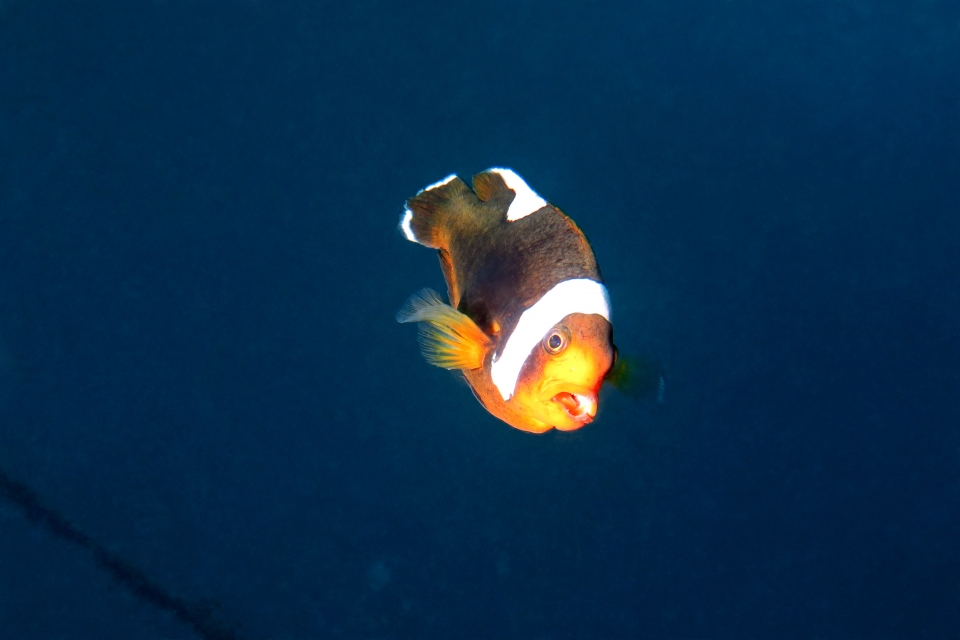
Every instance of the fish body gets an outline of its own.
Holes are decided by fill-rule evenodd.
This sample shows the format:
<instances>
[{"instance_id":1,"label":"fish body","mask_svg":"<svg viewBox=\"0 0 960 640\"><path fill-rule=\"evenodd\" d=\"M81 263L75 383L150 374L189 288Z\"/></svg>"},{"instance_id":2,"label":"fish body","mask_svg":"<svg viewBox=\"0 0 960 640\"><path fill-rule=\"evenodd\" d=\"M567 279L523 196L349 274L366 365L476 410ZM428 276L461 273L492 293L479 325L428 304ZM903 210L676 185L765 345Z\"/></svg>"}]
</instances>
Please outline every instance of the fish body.
<instances>
[{"instance_id":1,"label":"fish body","mask_svg":"<svg viewBox=\"0 0 960 640\"><path fill-rule=\"evenodd\" d=\"M428 288L413 295L396 315L399 322L420 322L420 347L427 360L438 366L461 371L479 401L491 414L518 429L540 433L551 429L574 430L594 420L598 404L598 391L615 360L609 298L590 244L572 219L541 198L513 170L494 168L474 176L472 189L455 174L424 189L408 201L399 226L407 239L437 250L448 289L449 305Z\"/></svg>"}]
</instances>

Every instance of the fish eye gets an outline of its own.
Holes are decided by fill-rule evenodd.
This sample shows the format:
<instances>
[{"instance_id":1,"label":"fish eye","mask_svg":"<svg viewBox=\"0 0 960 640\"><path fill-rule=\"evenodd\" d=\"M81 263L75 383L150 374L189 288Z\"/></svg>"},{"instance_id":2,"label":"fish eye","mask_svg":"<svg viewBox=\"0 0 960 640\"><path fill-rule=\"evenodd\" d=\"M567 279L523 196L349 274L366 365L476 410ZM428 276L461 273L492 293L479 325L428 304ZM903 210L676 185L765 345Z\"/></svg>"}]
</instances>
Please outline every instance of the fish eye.
<instances>
[{"instance_id":1,"label":"fish eye","mask_svg":"<svg viewBox=\"0 0 960 640\"><path fill-rule=\"evenodd\" d=\"M564 326L560 326L553 329L543 338L543 348L550 354L555 355L563 351L569 345L569 333Z\"/></svg>"}]
</instances>

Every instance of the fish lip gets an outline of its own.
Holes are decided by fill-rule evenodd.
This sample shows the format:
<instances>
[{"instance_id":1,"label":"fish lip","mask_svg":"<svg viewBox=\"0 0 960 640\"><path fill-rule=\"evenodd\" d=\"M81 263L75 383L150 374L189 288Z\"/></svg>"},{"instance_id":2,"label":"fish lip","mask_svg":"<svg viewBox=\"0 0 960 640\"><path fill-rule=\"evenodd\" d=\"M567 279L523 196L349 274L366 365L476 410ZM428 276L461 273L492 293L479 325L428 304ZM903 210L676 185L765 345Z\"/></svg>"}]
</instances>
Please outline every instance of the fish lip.
<instances>
[{"instance_id":1,"label":"fish lip","mask_svg":"<svg viewBox=\"0 0 960 640\"><path fill-rule=\"evenodd\" d=\"M592 422L596 414L598 402L596 394L591 392L583 393L579 393L575 391L560 391L551 398L552 402L557 402L574 421L581 426Z\"/></svg>"},{"instance_id":2,"label":"fish lip","mask_svg":"<svg viewBox=\"0 0 960 640\"><path fill-rule=\"evenodd\" d=\"M557 379L551 379L544 382L540 392L540 401L549 401L557 403L575 424L574 429L581 427L592 422L596 414L598 406L598 388L592 388L588 386L574 385L566 381Z\"/></svg>"}]
</instances>

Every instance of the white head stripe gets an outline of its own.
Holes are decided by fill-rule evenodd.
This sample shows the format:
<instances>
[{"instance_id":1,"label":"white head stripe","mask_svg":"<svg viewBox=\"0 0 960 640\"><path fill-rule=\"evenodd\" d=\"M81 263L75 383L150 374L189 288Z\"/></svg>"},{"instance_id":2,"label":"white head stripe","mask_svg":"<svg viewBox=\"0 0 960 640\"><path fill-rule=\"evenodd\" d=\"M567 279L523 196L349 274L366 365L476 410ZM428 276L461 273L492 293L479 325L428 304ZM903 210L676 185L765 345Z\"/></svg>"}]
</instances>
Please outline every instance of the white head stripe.
<instances>
[{"instance_id":1,"label":"white head stripe","mask_svg":"<svg viewBox=\"0 0 960 640\"><path fill-rule=\"evenodd\" d=\"M413 212L406 208L400 222L400 228L407 239L412 242L418 242L413 232L410 224L413 217Z\"/></svg>"},{"instance_id":2,"label":"white head stripe","mask_svg":"<svg viewBox=\"0 0 960 640\"><path fill-rule=\"evenodd\" d=\"M533 305L524 311L498 358L492 364L490 377L505 401L512 397L522 368L527 358L551 328L572 313L597 314L610 321L610 305L607 290L603 284L589 279L572 279L557 284Z\"/></svg>"},{"instance_id":3,"label":"white head stripe","mask_svg":"<svg viewBox=\"0 0 960 640\"><path fill-rule=\"evenodd\" d=\"M547 202L531 189L523 179L511 169L503 168L492 168L487 170L499 174L503 179L507 187L515 192L516 196L508 209L507 216L507 221L516 221L546 206Z\"/></svg>"}]
</instances>

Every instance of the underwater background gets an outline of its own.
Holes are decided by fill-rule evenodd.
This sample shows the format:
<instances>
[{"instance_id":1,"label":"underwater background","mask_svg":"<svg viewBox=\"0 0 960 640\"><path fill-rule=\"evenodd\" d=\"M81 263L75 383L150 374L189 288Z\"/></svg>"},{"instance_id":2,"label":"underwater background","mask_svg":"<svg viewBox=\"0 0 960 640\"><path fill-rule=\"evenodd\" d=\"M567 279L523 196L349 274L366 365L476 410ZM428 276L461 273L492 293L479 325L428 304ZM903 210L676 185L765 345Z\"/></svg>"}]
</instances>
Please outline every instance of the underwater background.
<instances>
[{"instance_id":1,"label":"underwater background","mask_svg":"<svg viewBox=\"0 0 960 640\"><path fill-rule=\"evenodd\" d=\"M11 639L228 637L282 640L317 638L946 638L960 629L960 6L946 0L887 1L423 2L0 0L0 470L0 636ZM396 227L405 199L454 171L466 178L491 166L508 166L577 221L592 242L612 298L616 341L622 353L656 360L665 371L665 401L632 399L606 388L597 421L580 431L533 436L488 416L459 378L423 362L413 328L395 323L395 310L420 287L444 288L435 253L405 241Z\"/></svg>"}]
</instances>

